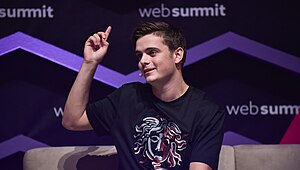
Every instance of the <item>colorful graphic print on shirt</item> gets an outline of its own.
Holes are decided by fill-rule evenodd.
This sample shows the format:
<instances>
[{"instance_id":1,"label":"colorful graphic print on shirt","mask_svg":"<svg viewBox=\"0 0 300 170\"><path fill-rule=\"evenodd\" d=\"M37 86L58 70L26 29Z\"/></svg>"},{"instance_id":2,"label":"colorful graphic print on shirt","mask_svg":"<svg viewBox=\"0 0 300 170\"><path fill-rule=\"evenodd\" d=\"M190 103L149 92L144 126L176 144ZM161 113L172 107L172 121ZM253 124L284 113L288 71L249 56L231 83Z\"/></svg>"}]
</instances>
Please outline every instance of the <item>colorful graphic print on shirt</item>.
<instances>
[{"instance_id":1,"label":"colorful graphic print on shirt","mask_svg":"<svg viewBox=\"0 0 300 170\"><path fill-rule=\"evenodd\" d=\"M153 169L161 169L179 166L182 161L182 156L183 152L186 148L187 143L186 141L187 135L182 133L180 129L175 123L168 120L160 116L154 117L148 117L144 118L142 122L135 126L135 131L134 140L135 138L134 149L135 154L140 164L141 164L145 167Z\"/></svg>"}]
</instances>

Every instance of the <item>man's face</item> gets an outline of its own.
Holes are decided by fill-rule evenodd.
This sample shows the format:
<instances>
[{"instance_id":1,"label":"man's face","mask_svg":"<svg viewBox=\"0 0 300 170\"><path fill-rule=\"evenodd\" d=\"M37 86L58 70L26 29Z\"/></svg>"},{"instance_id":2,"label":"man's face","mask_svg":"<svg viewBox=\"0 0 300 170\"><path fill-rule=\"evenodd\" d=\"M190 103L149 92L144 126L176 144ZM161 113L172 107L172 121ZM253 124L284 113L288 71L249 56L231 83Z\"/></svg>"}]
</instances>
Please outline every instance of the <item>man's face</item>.
<instances>
[{"instance_id":1,"label":"man's face","mask_svg":"<svg viewBox=\"0 0 300 170\"><path fill-rule=\"evenodd\" d=\"M136 41L136 54L139 60L138 65L139 68L143 74L147 82L151 84L151 83L168 81L172 76L174 73L176 69L174 53L170 53L168 46L166 46L163 42L163 38L152 34L148 34L140 38Z\"/></svg>"}]
</instances>

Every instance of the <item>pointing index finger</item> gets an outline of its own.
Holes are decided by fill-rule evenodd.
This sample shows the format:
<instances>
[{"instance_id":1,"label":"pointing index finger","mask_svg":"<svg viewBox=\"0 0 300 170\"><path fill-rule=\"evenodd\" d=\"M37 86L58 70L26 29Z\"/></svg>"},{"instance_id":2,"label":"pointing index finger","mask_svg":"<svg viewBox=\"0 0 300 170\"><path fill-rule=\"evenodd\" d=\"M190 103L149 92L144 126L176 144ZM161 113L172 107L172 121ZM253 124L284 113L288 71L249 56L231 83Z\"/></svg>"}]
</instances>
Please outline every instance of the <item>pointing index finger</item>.
<instances>
[{"instance_id":1,"label":"pointing index finger","mask_svg":"<svg viewBox=\"0 0 300 170\"><path fill-rule=\"evenodd\" d=\"M109 36L112 29L112 27L110 26L108 26L105 32L106 36L106 38L107 40Z\"/></svg>"}]
</instances>

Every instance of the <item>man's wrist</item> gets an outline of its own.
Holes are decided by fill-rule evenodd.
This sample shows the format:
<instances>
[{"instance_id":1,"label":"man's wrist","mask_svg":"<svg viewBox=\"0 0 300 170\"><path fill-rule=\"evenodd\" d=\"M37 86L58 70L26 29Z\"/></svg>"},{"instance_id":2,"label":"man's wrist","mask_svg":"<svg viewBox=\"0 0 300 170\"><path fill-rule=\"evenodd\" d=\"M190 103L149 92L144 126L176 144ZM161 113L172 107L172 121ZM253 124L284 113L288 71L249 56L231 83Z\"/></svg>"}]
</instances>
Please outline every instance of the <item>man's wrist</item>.
<instances>
[{"instance_id":1,"label":"man's wrist","mask_svg":"<svg viewBox=\"0 0 300 170\"><path fill-rule=\"evenodd\" d=\"M83 62L83 64L92 65L97 66L100 62L101 61L89 60L84 59Z\"/></svg>"},{"instance_id":2,"label":"man's wrist","mask_svg":"<svg viewBox=\"0 0 300 170\"><path fill-rule=\"evenodd\" d=\"M82 69L89 72L95 72L99 64L99 62L91 61L84 60L82 63L81 69Z\"/></svg>"}]
</instances>

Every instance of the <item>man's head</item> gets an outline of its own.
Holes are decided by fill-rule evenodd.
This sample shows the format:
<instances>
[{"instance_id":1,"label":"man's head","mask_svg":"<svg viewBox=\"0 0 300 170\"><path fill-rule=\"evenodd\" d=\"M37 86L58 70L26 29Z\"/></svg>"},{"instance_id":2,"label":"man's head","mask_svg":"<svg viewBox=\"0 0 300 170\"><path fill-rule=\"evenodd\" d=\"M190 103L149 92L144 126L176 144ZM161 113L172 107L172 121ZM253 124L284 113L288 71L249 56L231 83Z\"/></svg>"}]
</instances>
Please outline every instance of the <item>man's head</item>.
<instances>
[{"instance_id":1,"label":"man's head","mask_svg":"<svg viewBox=\"0 0 300 170\"><path fill-rule=\"evenodd\" d=\"M144 22L137 26L133 33L133 40L135 45L137 41L137 40L142 37L146 35L153 34L163 39L163 43L169 48L170 52L174 52L176 49L181 48L183 49L184 53L183 52L183 57L180 63L182 67L184 63L186 58L186 42L185 38L181 32L180 30L169 24L165 22L159 21L147 21L149 22Z\"/></svg>"}]
</instances>

